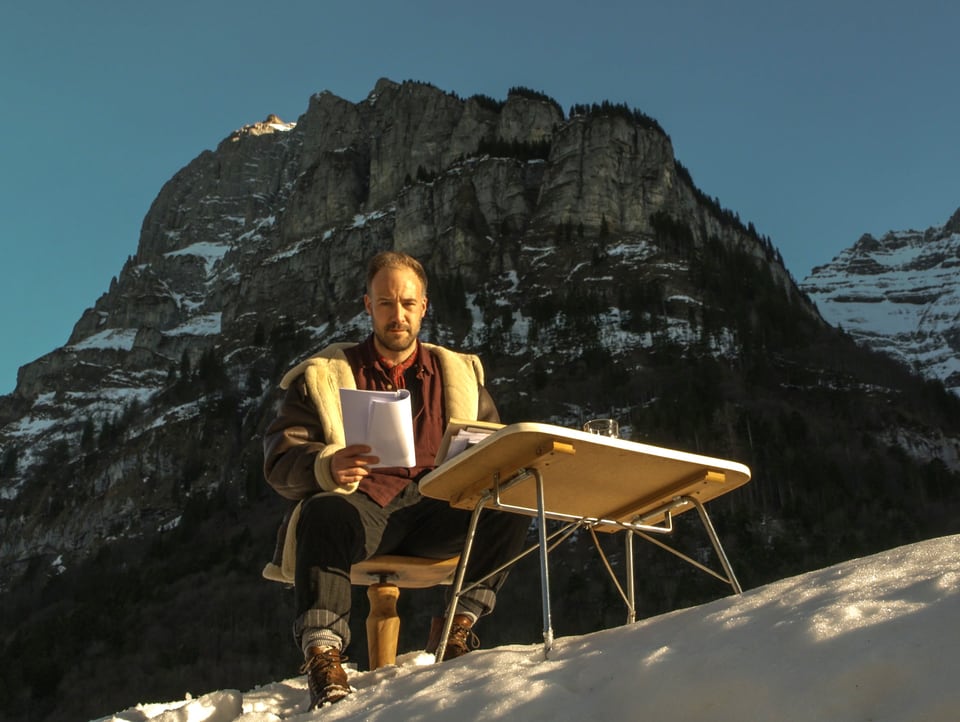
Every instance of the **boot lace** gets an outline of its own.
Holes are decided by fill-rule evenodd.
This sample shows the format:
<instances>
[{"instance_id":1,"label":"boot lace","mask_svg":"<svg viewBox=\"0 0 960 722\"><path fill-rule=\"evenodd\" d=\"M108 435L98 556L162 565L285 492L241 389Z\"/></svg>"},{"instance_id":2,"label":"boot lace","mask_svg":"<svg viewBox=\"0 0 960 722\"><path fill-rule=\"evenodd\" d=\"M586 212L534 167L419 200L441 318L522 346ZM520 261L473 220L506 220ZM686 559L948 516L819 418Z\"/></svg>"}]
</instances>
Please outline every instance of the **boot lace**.
<instances>
[{"instance_id":1,"label":"boot lace","mask_svg":"<svg viewBox=\"0 0 960 722\"><path fill-rule=\"evenodd\" d=\"M480 647L480 640L471 628L454 622L451 628L444 655L444 659L448 659L458 657Z\"/></svg>"},{"instance_id":2,"label":"boot lace","mask_svg":"<svg viewBox=\"0 0 960 722\"><path fill-rule=\"evenodd\" d=\"M339 651L335 649L329 649L314 655L304 662L300 670L301 674L306 674L311 697L310 709L315 709L329 702L335 702L349 694L350 690L345 671L340 664L348 660L346 656L341 657Z\"/></svg>"}]
</instances>

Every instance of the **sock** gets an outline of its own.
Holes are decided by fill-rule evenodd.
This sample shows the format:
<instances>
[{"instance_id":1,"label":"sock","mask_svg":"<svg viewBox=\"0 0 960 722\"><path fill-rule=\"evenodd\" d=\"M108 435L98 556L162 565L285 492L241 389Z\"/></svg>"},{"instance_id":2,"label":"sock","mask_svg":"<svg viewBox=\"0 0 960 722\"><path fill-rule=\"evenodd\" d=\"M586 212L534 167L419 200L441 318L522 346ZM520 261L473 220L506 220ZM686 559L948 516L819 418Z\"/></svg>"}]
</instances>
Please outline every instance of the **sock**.
<instances>
[{"instance_id":1,"label":"sock","mask_svg":"<svg viewBox=\"0 0 960 722\"><path fill-rule=\"evenodd\" d=\"M478 617L475 613L458 607L455 612L455 615L462 615L467 617L470 619L471 625L476 624Z\"/></svg>"},{"instance_id":2,"label":"sock","mask_svg":"<svg viewBox=\"0 0 960 722\"><path fill-rule=\"evenodd\" d=\"M301 646L305 659L309 659L310 655L308 650L313 647L332 647L342 652L342 641L340 637L330 630L325 628L309 628L305 629L301 637Z\"/></svg>"}]
</instances>

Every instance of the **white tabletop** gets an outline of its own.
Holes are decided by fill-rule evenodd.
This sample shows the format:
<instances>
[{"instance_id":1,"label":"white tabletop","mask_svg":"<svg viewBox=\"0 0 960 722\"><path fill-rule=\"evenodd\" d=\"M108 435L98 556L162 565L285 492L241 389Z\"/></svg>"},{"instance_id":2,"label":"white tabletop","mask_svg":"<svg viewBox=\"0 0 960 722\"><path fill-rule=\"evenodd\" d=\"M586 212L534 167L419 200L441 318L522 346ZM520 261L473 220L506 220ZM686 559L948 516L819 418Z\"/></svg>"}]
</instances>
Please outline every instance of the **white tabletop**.
<instances>
[{"instance_id":1,"label":"white tabletop","mask_svg":"<svg viewBox=\"0 0 960 722\"><path fill-rule=\"evenodd\" d=\"M551 512L582 517L626 521L642 517L676 497L691 496L705 503L748 482L751 476L750 468L737 462L608 437L544 423L524 422L505 426L466 451L448 460L421 479L419 486L425 496L449 501L454 507L472 509L499 480L501 485L524 469L537 469L544 479L544 502ZM501 503L533 509L537 506L535 484L530 476L522 481L502 488L499 497ZM644 519L644 523L655 523L663 518L663 513ZM673 511L679 513L693 507L688 505Z\"/></svg>"}]
</instances>

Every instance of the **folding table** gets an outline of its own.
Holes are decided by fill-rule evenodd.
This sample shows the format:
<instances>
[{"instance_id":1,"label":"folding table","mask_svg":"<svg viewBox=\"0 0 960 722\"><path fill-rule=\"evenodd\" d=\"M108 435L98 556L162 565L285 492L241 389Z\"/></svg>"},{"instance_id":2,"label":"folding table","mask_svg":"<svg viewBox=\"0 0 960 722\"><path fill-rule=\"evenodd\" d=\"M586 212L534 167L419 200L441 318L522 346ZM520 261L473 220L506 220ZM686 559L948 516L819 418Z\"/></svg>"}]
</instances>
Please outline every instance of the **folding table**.
<instances>
[{"instance_id":1,"label":"folding table","mask_svg":"<svg viewBox=\"0 0 960 722\"><path fill-rule=\"evenodd\" d=\"M543 616L544 653L549 654L553 641L549 588L548 544L561 542L579 529L606 532L626 531L626 593L620 590L628 609L627 622L635 620L633 557L633 538L635 534L669 551L685 561L729 584L736 594L742 591L705 508L706 503L750 481L750 468L740 463L580 431L543 423L524 422L504 426L470 448L443 463L420 480L420 491L425 496L448 501L452 506L472 511L466 542L453 583L452 596L439 648L444 650L457 601L465 590L464 579L479 516L485 508L528 515L538 519L538 544L500 568L504 569L535 549L539 549ZM696 508L724 572L719 573L653 537L674 532L673 516ZM548 534L546 520L564 522ZM611 566L606 567L619 587Z\"/></svg>"}]
</instances>

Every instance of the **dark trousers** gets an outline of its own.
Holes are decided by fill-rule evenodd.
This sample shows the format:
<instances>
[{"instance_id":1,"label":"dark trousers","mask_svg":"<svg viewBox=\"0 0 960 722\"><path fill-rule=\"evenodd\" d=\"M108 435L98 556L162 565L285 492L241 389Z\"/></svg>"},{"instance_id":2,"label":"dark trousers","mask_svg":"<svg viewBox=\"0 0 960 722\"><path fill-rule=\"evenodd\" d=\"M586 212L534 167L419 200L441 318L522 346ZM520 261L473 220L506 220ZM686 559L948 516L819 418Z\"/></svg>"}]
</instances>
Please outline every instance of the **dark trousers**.
<instances>
[{"instance_id":1,"label":"dark trousers","mask_svg":"<svg viewBox=\"0 0 960 722\"><path fill-rule=\"evenodd\" d=\"M297 530L297 554L295 571L296 617L294 632L298 643L306 629L328 629L340 638L344 649L350 642L349 620L351 597L350 566L378 554L396 554L440 559L452 557L462 553L471 512L452 508L447 502L421 496L416 483L412 483L384 508L361 492L346 495L333 493L317 494L303 503ZM485 577L522 551L530 521L529 517L503 512L485 511L480 515L464 585ZM505 581L508 572L502 571L460 597L457 612L481 617L494 609L497 592Z\"/></svg>"}]
</instances>

